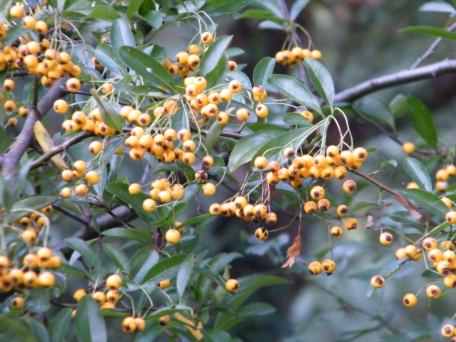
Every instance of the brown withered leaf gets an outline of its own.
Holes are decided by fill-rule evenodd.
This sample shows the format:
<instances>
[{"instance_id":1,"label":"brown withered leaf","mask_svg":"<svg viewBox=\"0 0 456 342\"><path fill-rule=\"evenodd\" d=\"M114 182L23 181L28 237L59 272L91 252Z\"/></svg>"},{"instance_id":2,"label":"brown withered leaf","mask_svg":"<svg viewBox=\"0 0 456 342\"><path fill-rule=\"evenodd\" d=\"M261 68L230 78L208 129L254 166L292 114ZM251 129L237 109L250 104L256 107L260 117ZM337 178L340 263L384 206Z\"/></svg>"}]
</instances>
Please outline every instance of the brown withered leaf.
<instances>
[{"instance_id":1,"label":"brown withered leaf","mask_svg":"<svg viewBox=\"0 0 456 342\"><path fill-rule=\"evenodd\" d=\"M301 241L301 237L299 233L295 236L295 237L292 244L290 246L287 250L287 259L283 265L280 267L285 268L291 268L294 264L296 260L296 256L297 258L301 253L301 247L302 249Z\"/></svg>"}]
</instances>

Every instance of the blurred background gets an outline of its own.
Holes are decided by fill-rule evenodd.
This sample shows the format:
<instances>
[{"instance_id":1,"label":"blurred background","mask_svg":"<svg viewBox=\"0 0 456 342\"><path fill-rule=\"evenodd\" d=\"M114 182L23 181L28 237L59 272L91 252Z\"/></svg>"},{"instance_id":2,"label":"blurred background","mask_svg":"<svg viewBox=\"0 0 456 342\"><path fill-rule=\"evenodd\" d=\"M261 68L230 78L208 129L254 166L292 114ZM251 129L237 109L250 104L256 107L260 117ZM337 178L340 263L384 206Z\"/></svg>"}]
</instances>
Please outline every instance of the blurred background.
<instances>
[{"instance_id":1,"label":"blurred background","mask_svg":"<svg viewBox=\"0 0 456 342\"><path fill-rule=\"evenodd\" d=\"M247 321L235 332L246 341L440 341L439 332L442 322L454 314L455 299L448 292L442 299L431 302L423 296L423 286L433 281L422 277L421 264L408 265L393 275L383 290L372 293L369 287L369 278L376 273L387 273L395 268L394 250L405 244L398 231L393 246L385 248L378 243L378 226L386 227L395 233L398 228L386 216L377 221L374 227L347 234L333 246L328 240L327 227L320 222L304 221L303 256L289 272L279 269L296 228L291 226L287 232L274 236L266 243L255 242L250 231L234 220L216 219L207 231L205 245L216 251L238 251L246 256L233 264L233 272L239 277L254 272L281 274L290 279L290 285L263 290L257 299L271 303L278 309L275 314ZM325 1L312 1L297 21L311 33L315 46L323 52L324 62L332 73L338 91L372 77L408 68L427 48L434 39L407 33L401 33L400 29L410 25L434 25L442 27L448 24L448 15L423 13L417 10L426 1L390 0L329 0ZM388 111L388 104L398 94L414 95L422 100L432 109L443 145L453 145L454 105L456 79L455 75L399 87L371 95L363 100L367 106L375 106L374 111ZM286 35L279 31L260 29L254 20L231 20L234 18L219 18L222 32L234 35L234 44L247 52L235 59L240 63L246 64L245 69L250 76L254 65L264 56L273 56L281 47ZM404 172L384 162L401 155L401 147L372 126L361 120L353 119L352 128L356 145L366 146L375 151L364 171L373 172L383 166L376 176L393 187L402 187L410 180ZM304 263L327 252L329 247L333 247L329 253L337 262L337 272L333 276L309 277ZM407 118L396 118L397 133L401 140L420 141ZM454 44L445 40L424 64L454 56ZM409 310L402 307L401 298L407 292L418 292L420 301L416 308ZM374 191L370 188L359 192L353 203L368 204L376 200ZM335 197L337 202L347 200Z\"/></svg>"}]
</instances>

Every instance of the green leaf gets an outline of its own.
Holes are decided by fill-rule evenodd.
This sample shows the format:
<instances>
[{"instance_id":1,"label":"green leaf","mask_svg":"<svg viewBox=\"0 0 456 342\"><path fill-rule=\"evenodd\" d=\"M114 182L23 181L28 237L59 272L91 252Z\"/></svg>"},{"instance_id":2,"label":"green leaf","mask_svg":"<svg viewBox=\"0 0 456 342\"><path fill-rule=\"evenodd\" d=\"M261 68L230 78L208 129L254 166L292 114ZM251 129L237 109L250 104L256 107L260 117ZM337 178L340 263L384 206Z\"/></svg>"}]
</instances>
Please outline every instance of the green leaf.
<instances>
[{"instance_id":1,"label":"green leaf","mask_svg":"<svg viewBox=\"0 0 456 342\"><path fill-rule=\"evenodd\" d=\"M216 41L209 47L207 51L204 55L201 62L200 71L201 75L207 75L216 68L219 62L223 57L226 50L231 42L233 36L221 36L223 37L218 37Z\"/></svg>"},{"instance_id":2,"label":"green leaf","mask_svg":"<svg viewBox=\"0 0 456 342\"><path fill-rule=\"evenodd\" d=\"M116 130L120 131L123 126L124 122L123 118L120 115L120 105L116 103L109 102L97 96L94 96L96 101L101 108L101 114L104 122L110 127Z\"/></svg>"},{"instance_id":3,"label":"green leaf","mask_svg":"<svg viewBox=\"0 0 456 342\"><path fill-rule=\"evenodd\" d=\"M49 327L52 339L52 342L64 342L68 336L68 332L70 328L71 324L72 317L72 310L69 308L65 308L60 310L58 314L51 319L50 323L50 327Z\"/></svg>"},{"instance_id":4,"label":"green leaf","mask_svg":"<svg viewBox=\"0 0 456 342\"><path fill-rule=\"evenodd\" d=\"M253 81L255 85L260 85L265 86L267 83L273 72L274 68L276 64L275 59L271 57L263 57L256 65L253 71Z\"/></svg>"},{"instance_id":5,"label":"green leaf","mask_svg":"<svg viewBox=\"0 0 456 342\"><path fill-rule=\"evenodd\" d=\"M290 9L290 20L294 21L305 8L308 4L309 4L310 0L295 0L292 5Z\"/></svg>"},{"instance_id":6,"label":"green leaf","mask_svg":"<svg viewBox=\"0 0 456 342\"><path fill-rule=\"evenodd\" d=\"M253 160L253 159L270 140L279 136L284 133L284 129L277 126L272 126L275 128L270 128L241 139L237 142L230 155L228 166L230 172L237 170L240 166Z\"/></svg>"},{"instance_id":7,"label":"green leaf","mask_svg":"<svg viewBox=\"0 0 456 342\"><path fill-rule=\"evenodd\" d=\"M0 153L3 153L10 145L12 141L10 137L7 135L6 130L2 127L0 127Z\"/></svg>"},{"instance_id":8,"label":"green leaf","mask_svg":"<svg viewBox=\"0 0 456 342\"><path fill-rule=\"evenodd\" d=\"M456 11L454 7L448 3L443 1L431 1L422 5L419 9L420 11L429 12L433 12L448 13L454 15Z\"/></svg>"},{"instance_id":9,"label":"green leaf","mask_svg":"<svg viewBox=\"0 0 456 342\"><path fill-rule=\"evenodd\" d=\"M437 130L434 123L432 113L424 103L416 97L399 95L394 100L394 114L399 116L407 114L411 116L414 127L417 133L423 138L425 142L431 146L436 147L438 143L438 137Z\"/></svg>"},{"instance_id":10,"label":"green leaf","mask_svg":"<svg viewBox=\"0 0 456 342\"><path fill-rule=\"evenodd\" d=\"M108 256L110 256L111 260L115 263L117 267L124 271L128 273L129 271L129 260L125 254L119 247L116 247L111 244L104 243L103 245L103 249Z\"/></svg>"},{"instance_id":11,"label":"green leaf","mask_svg":"<svg viewBox=\"0 0 456 342\"><path fill-rule=\"evenodd\" d=\"M141 242L146 243L150 242L150 230L144 229L121 228L113 228L102 232L103 235L116 238L121 238L125 239L138 241Z\"/></svg>"},{"instance_id":12,"label":"green leaf","mask_svg":"<svg viewBox=\"0 0 456 342\"><path fill-rule=\"evenodd\" d=\"M210 72L206 75L206 78L208 86L206 87L210 88L217 84L223 76L226 70L226 64L227 66L226 58L222 57L219 61L216 67Z\"/></svg>"},{"instance_id":13,"label":"green leaf","mask_svg":"<svg viewBox=\"0 0 456 342\"><path fill-rule=\"evenodd\" d=\"M99 44L93 52L97 60L105 67L110 71L114 73L120 74L122 71L122 67L116 62L112 56L114 55L112 48L108 46L103 44Z\"/></svg>"},{"instance_id":14,"label":"green leaf","mask_svg":"<svg viewBox=\"0 0 456 342\"><path fill-rule=\"evenodd\" d=\"M449 32L447 29L438 27L428 26L423 26L425 25L421 26L410 26L400 30L400 32L411 33L415 33L437 37L443 38L451 40L456 40L456 33L452 32Z\"/></svg>"},{"instance_id":15,"label":"green leaf","mask_svg":"<svg viewBox=\"0 0 456 342\"><path fill-rule=\"evenodd\" d=\"M189 257L184 263L182 263L178 270L176 282L177 290L178 293L180 298L182 298L189 282L193 269L195 261L193 257Z\"/></svg>"},{"instance_id":16,"label":"green leaf","mask_svg":"<svg viewBox=\"0 0 456 342\"><path fill-rule=\"evenodd\" d=\"M280 18L276 16L271 12L267 10L257 9L248 9L241 14L240 18L247 18L261 20L266 20L274 22L278 24L286 24L288 21L282 18Z\"/></svg>"},{"instance_id":17,"label":"green leaf","mask_svg":"<svg viewBox=\"0 0 456 342\"><path fill-rule=\"evenodd\" d=\"M215 14L226 14L234 12L238 12L250 2L250 0L235 0L237 1L229 0L207 0L204 8L207 12Z\"/></svg>"},{"instance_id":18,"label":"green leaf","mask_svg":"<svg viewBox=\"0 0 456 342\"><path fill-rule=\"evenodd\" d=\"M417 159L411 157L407 157L402 164L405 171L407 175L411 176L413 180L417 181L420 187L428 191L432 191L432 181L428 171L424 165Z\"/></svg>"},{"instance_id":19,"label":"green leaf","mask_svg":"<svg viewBox=\"0 0 456 342\"><path fill-rule=\"evenodd\" d=\"M104 320L101 314L99 306L90 296L85 296L78 306L76 318L75 317L77 331L77 335L78 341L83 342L107 342L107 338L106 325Z\"/></svg>"},{"instance_id":20,"label":"green leaf","mask_svg":"<svg viewBox=\"0 0 456 342\"><path fill-rule=\"evenodd\" d=\"M306 60L305 65L308 72L308 75L314 86L319 95L324 99L328 105L332 108L334 102L335 92L335 88L333 80L329 72L324 65L317 61L313 60Z\"/></svg>"},{"instance_id":21,"label":"green leaf","mask_svg":"<svg viewBox=\"0 0 456 342\"><path fill-rule=\"evenodd\" d=\"M32 318L27 318L25 319L29 326L33 334L37 340L37 341L42 342L50 342L50 339L49 334L47 330L42 323Z\"/></svg>"},{"instance_id":22,"label":"green leaf","mask_svg":"<svg viewBox=\"0 0 456 342\"><path fill-rule=\"evenodd\" d=\"M131 18L136 14L137 14L140 8L144 1L145 0L129 0L128 3L127 11L127 15L130 19Z\"/></svg>"},{"instance_id":23,"label":"green leaf","mask_svg":"<svg viewBox=\"0 0 456 342\"><path fill-rule=\"evenodd\" d=\"M135 48L129 47L124 47L120 49L120 55L122 59L127 65L133 69L140 75L144 78L144 80L152 84L156 84L157 82L163 86L169 89L176 91L175 82L173 78L163 66L153 58L149 56L141 51Z\"/></svg>"},{"instance_id":24,"label":"green leaf","mask_svg":"<svg viewBox=\"0 0 456 342\"><path fill-rule=\"evenodd\" d=\"M134 277L134 282L138 284L139 284L143 282L146 275L159 260L159 256L157 252L155 251L151 251L144 262L141 267L136 273Z\"/></svg>"},{"instance_id":25,"label":"green leaf","mask_svg":"<svg viewBox=\"0 0 456 342\"><path fill-rule=\"evenodd\" d=\"M99 5L94 6L90 14L91 18L104 20L111 21L120 18L120 14L111 6L103 5Z\"/></svg>"},{"instance_id":26,"label":"green leaf","mask_svg":"<svg viewBox=\"0 0 456 342\"><path fill-rule=\"evenodd\" d=\"M17 202L12 205L11 211L18 211L16 212L31 210L37 210L42 208L50 204L58 198L55 196L31 196Z\"/></svg>"},{"instance_id":27,"label":"green leaf","mask_svg":"<svg viewBox=\"0 0 456 342\"><path fill-rule=\"evenodd\" d=\"M156 30L157 30L163 25L164 19L164 15L162 12L158 11L151 11L147 13L144 19Z\"/></svg>"},{"instance_id":28,"label":"green leaf","mask_svg":"<svg viewBox=\"0 0 456 342\"><path fill-rule=\"evenodd\" d=\"M112 25L111 36L112 48L114 52L119 51L120 48L125 46L134 47L135 45L135 41L133 33L132 33L128 19L126 17L122 17L115 20Z\"/></svg>"},{"instance_id":29,"label":"green leaf","mask_svg":"<svg viewBox=\"0 0 456 342\"><path fill-rule=\"evenodd\" d=\"M281 92L289 97L294 101L302 105L319 113L321 113L320 105L318 99L308 90L303 82L298 80L294 77L286 75L273 75L270 79L270 83L278 88Z\"/></svg>"},{"instance_id":30,"label":"green leaf","mask_svg":"<svg viewBox=\"0 0 456 342\"><path fill-rule=\"evenodd\" d=\"M421 207L423 208L431 214L436 215L440 217L444 216L448 210L448 209L442 202L438 196L432 193L417 189L411 189L409 190L403 190L404 194L410 199L415 202Z\"/></svg>"},{"instance_id":31,"label":"green leaf","mask_svg":"<svg viewBox=\"0 0 456 342\"><path fill-rule=\"evenodd\" d=\"M238 315L243 318L248 318L258 316L262 316L269 315L275 312L276 310L271 304L259 302L255 302L247 305L242 308L239 311Z\"/></svg>"},{"instance_id":32,"label":"green leaf","mask_svg":"<svg viewBox=\"0 0 456 342\"><path fill-rule=\"evenodd\" d=\"M185 254L179 254L166 258L159 262L149 270L144 278L144 281L147 281L157 276L161 273L167 270L175 267L181 264L188 256Z\"/></svg>"},{"instance_id":33,"label":"green leaf","mask_svg":"<svg viewBox=\"0 0 456 342\"><path fill-rule=\"evenodd\" d=\"M206 135L205 141L205 145L209 152L211 152L213 148L218 141L221 133L222 133L223 129L217 122L214 122L209 129Z\"/></svg>"},{"instance_id":34,"label":"green leaf","mask_svg":"<svg viewBox=\"0 0 456 342\"><path fill-rule=\"evenodd\" d=\"M0 341L35 342L40 342L33 334L31 330L23 319L19 318L9 317L4 314L0 316Z\"/></svg>"},{"instance_id":35,"label":"green leaf","mask_svg":"<svg viewBox=\"0 0 456 342\"><path fill-rule=\"evenodd\" d=\"M78 238L67 238L69 239L65 239L65 245L78 252L81 256L86 264L90 267L96 268L98 266L98 262L99 260L96 254L90 247L87 242Z\"/></svg>"},{"instance_id":36,"label":"green leaf","mask_svg":"<svg viewBox=\"0 0 456 342\"><path fill-rule=\"evenodd\" d=\"M228 301L230 309L237 310L250 296L261 288L270 286L283 285L289 282L285 279L277 276L256 274L254 275L248 276L240 279L240 290Z\"/></svg>"},{"instance_id":37,"label":"green leaf","mask_svg":"<svg viewBox=\"0 0 456 342\"><path fill-rule=\"evenodd\" d=\"M241 257L242 255L238 253L224 253L217 255L210 263L210 269L213 273L217 273L224 269L224 268L234 260Z\"/></svg>"},{"instance_id":38,"label":"green leaf","mask_svg":"<svg viewBox=\"0 0 456 342\"><path fill-rule=\"evenodd\" d=\"M369 96L360 100L355 103L354 108L358 114L366 120L392 128L394 131L395 127L395 121L394 117L391 112L388 108L386 104L381 101L378 97L373 96Z\"/></svg>"}]
</instances>

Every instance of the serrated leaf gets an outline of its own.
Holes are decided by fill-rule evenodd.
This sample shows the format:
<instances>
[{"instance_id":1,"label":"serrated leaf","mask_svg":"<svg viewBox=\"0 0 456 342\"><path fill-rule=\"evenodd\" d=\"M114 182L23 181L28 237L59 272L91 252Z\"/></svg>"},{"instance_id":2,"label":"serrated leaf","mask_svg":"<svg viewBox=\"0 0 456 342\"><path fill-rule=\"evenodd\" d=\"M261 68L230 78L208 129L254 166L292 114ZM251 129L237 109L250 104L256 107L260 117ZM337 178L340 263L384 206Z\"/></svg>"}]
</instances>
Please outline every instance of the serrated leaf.
<instances>
[{"instance_id":1,"label":"serrated leaf","mask_svg":"<svg viewBox=\"0 0 456 342\"><path fill-rule=\"evenodd\" d=\"M194 265L194 261L195 262L193 257L189 257L185 262L180 265L177 275L176 283L177 291L179 295L180 298L182 298L189 282L193 269Z\"/></svg>"},{"instance_id":2,"label":"serrated leaf","mask_svg":"<svg viewBox=\"0 0 456 342\"><path fill-rule=\"evenodd\" d=\"M99 306L90 296L85 296L81 302L79 303L75 320L76 322L77 332L76 336L80 342L107 342L107 336L106 325L104 320L101 314Z\"/></svg>"},{"instance_id":3,"label":"serrated leaf","mask_svg":"<svg viewBox=\"0 0 456 342\"><path fill-rule=\"evenodd\" d=\"M273 75L270 79L270 83L278 88L281 92L289 97L294 101L311 109L321 114L321 108L318 99L307 89L305 84L301 81L297 80L295 77L286 75Z\"/></svg>"},{"instance_id":4,"label":"serrated leaf","mask_svg":"<svg viewBox=\"0 0 456 342\"><path fill-rule=\"evenodd\" d=\"M204 55L201 62L200 71L201 75L207 75L214 70L217 66L219 62L223 57L233 37L234 36L221 36L223 37L218 37L216 41L209 47L207 51Z\"/></svg>"},{"instance_id":5,"label":"serrated leaf","mask_svg":"<svg viewBox=\"0 0 456 342\"><path fill-rule=\"evenodd\" d=\"M273 73L274 68L276 63L274 58L270 57L263 57L256 65L253 71L253 81L255 85L260 85L265 86Z\"/></svg>"},{"instance_id":6,"label":"serrated leaf","mask_svg":"<svg viewBox=\"0 0 456 342\"><path fill-rule=\"evenodd\" d=\"M324 65L317 61L313 60L306 60L305 65L309 76L316 90L321 97L325 100L328 105L332 108L334 102L335 92L335 88L333 80L331 75Z\"/></svg>"}]
</instances>

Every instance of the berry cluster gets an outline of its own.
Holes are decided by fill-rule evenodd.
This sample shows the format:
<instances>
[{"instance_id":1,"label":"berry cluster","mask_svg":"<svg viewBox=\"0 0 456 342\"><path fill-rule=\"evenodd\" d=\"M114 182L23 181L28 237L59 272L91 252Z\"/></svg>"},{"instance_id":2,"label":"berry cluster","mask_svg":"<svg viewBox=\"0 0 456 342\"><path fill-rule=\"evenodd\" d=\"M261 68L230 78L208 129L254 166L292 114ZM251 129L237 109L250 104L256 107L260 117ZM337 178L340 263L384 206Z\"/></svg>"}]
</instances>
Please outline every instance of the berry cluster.
<instances>
[{"instance_id":1,"label":"berry cluster","mask_svg":"<svg viewBox=\"0 0 456 342\"><path fill-rule=\"evenodd\" d=\"M210 32L203 32L200 37L200 41L199 44L192 44L188 45L186 51L180 51L176 54L175 58L175 62L168 58L164 60L163 65L168 71L171 74L183 78L187 77L191 73L197 71L200 65L200 57L204 52L215 40L215 35Z\"/></svg>"},{"instance_id":2,"label":"berry cluster","mask_svg":"<svg viewBox=\"0 0 456 342\"><path fill-rule=\"evenodd\" d=\"M74 188L69 187L65 187L61 189L60 194L61 197L66 198L70 197L73 194L79 197L85 197L88 193L91 187L97 184L100 180L100 176L98 172L94 170L88 171L87 163L82 160L78 160L73 163L73 169L66 169L61 172L61 177L63 181L68 182L75 182Z\"/></svg>"},{"instance_id":3,"label":"berry cluster","mask_svg":"<svg viewBox=\"0 0 456 342\"><path fill-rule=\"evenodd\" d=\"M305 49L297 46L289 50L282 50L276 53L275 58L277 62L282 65L289 66L296 65L294 64L300 63L307 59L313 59L318 60L322 58L322 53L318 50L313 50Z\"/></svg>"}]
</instances>

